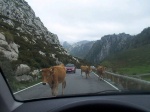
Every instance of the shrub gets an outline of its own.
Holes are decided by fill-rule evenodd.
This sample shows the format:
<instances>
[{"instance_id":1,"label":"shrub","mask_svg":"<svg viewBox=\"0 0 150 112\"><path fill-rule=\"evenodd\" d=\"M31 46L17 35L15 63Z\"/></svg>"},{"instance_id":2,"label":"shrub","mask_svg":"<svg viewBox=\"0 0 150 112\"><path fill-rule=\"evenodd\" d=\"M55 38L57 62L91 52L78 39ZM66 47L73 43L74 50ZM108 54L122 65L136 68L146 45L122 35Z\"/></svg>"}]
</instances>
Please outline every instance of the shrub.
<instances>
[{"instance_id":1,"label":"shrub","mask_svg":"<svg viewBox=\"0 0 150 112\"><path fill-rule=\"evenodd\" d=\"M13 34L12 34L8 31L6 31L4 35L5 35L6 39L7 42L10 43L14 41Z\"/></svg>"},{"instance_id":2,"label":"shrub","mask_svg":"<svg viewBox=\"0 0 150 112\"><path fill-rule=\"evenodd\" d=\"M132 73L132 75L137 75L137 73Z\"/></svg>"}]
</instances>

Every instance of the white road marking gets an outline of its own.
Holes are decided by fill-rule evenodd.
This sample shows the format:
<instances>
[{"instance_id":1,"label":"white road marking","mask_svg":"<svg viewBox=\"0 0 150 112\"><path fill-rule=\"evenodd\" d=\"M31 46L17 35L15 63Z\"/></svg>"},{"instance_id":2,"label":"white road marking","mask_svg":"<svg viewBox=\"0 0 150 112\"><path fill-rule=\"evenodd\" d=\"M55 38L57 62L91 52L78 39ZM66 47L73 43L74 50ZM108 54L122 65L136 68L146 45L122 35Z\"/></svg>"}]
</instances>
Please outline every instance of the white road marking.
<instances>
[{"instance_id":1,"label":"white road marking","mask_svg":"<svg viewBox=\"0 0 150 112\"><path fill-rule=\"evenodd\" d=\"M110 85L114 88L119 91L122 91L118 89L118 88L107 81L101 78L101 79ZM94 73L95 76L100 77L96 74L97 73L91 72Z\"/></svg>"},{"instance_id":2,"label":"white road marking","mask_svg":"<svg viewBox=\"0 0 150 112\"><path fill-rule=\"evenodd\" d=\"M16 94L28 89L38 85L42 83L41 81L40 83L38 83L29 87L26 88L21 90L14 93L12 94ZM120 91L119 89L107 81L101 78L101 79L110 85L117 90ZM95 76L100 77L98 75L93 72L91 73L94 73Z\"/></svg>"},{"instance_id":3,"label":"white road marking","mask_svg":"<svg viewBox=\"0 0 150 112\"><path fill-rule=\"evenodd\" d=\"M23 91L33 87L38 85L42 83L41 81L40 83L36 83L38 84L33 85L21 90L14 93L12 94L16 94Z\"/></svg>"}]
</instances>

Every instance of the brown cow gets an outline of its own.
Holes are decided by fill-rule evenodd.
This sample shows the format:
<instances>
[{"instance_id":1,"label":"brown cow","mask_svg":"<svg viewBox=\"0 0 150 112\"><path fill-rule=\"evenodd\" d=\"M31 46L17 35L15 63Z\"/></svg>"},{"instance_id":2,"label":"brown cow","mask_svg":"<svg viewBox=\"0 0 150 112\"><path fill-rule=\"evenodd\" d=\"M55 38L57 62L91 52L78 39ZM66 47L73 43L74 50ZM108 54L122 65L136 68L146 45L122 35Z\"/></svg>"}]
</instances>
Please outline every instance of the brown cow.
<instances>
[{"instance_id":1,"label":"brown cow","mask_svg":"<svg viewBox=\"0 0 150 112\"><path fill-rule=\"evenodd\" d=\"M104 74L106 67L102 66L98 66L97 69L97 71L99 78L97 79L101 80L99 79L103 79L104 75Z\"/></svg>"},{"instance_id":2,"label":"brown cow","mask_svg":"<svg viewBox=\"0 0 150 112\"><path fill-rule=\"evenodd\" d=\"M58 87L59 83L62 83L62 96L64 93L64 89L66 86L66 79L65 81L66 74L66 70L64 65L63 64L56 66L55 66L48 68L46 68L42 69L42 81L44 86L47 82L48 83L51 89L53 97L54 95L55 97L58 93Z\"/></svg>"},{"instance_id":3,"label":"brown cow","mask_svg":"<svg viewBox=\"0 0 150 112\"><path fill-rule=\"evenodd\" d=\"M81 75L83 78L82 73L83 72L85 72L86 76L86 78L91 76L89 75L92 70L90 66L81 66Z\"/></svg>"}]
</instances>

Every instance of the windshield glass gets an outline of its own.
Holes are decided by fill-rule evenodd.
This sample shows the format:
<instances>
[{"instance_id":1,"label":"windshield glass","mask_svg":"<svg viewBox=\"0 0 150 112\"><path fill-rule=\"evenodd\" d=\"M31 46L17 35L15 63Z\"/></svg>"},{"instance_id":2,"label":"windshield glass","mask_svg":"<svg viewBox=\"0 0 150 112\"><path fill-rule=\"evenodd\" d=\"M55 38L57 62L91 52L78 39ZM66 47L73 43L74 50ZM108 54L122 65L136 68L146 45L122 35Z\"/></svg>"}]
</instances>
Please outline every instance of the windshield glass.
<instances>
[{"instance_id":1,"label":"windshield glass","mask_svg":"<svg viewBox=\"0 0 150 112\"><path fill-rule=\"evenodd\" d=\"M0 0L0 65L15 98L22 101L26 100L55 97L60 96L66 96L70 95L74 96L92 94L120 92L129 92L138 91L142 92L146 91L150 91L150 9L150 0L123 0L125 1L117 0Z\"/></svg>"},{"instance_id":2,"label":"windshield glass","mask_svg":"<svg viewBox=\"0 0 150 112\"><path fill-rule=\"evenodd\" d=\"M66 67L74 67L74 64L67 64Z\"/></svg>"}]
</instances>

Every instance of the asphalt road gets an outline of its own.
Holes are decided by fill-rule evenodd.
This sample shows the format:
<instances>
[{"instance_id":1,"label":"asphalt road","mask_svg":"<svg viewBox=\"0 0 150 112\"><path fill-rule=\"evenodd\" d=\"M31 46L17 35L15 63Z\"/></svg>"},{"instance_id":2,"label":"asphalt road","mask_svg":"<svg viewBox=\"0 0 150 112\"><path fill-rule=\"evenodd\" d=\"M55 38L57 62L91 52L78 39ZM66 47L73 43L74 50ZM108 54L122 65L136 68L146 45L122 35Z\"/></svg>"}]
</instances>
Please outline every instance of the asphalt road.
<instances>
[{"instance_id":1,"label":"asphalt road","mask_svg":"<svg viewBox=\"0 0 150 112\"><path fill-rule=\"evenodd\" d=\"M77 68L76 73L67 73L66 80L67 85L66 86L64 94L67 95L75 95L80 94L91 93L103 91L108 90L116 90L116 88L115 88L109 84L102 80L98 80L98 77L92 73L90 74L90 78L86 79L85 75L83 72L83 77L81 76L80 69L78 69ZM14 94L16 99L21 100L37 99L42 98L48 97L52 97L51 93L51 89L50 89L49 85L43 85L40 83L35 86L22 91L15 94ZM62 88L61 83L59 86L58 95L61 95L62 90L61 86Z\"/></svg>"}]
</instances>

